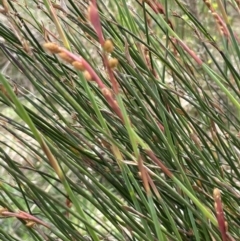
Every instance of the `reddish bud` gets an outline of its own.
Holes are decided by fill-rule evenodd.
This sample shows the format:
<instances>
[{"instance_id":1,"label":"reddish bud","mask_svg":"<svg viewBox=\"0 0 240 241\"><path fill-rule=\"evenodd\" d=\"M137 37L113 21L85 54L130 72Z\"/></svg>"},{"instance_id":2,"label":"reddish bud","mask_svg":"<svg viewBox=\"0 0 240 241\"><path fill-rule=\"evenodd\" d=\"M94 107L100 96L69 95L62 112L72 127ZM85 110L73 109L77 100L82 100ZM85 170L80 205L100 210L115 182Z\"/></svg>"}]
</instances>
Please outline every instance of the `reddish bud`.
<instances>
[{"instance_id":1,"label":"reddish bud","mask_svg":"<svg viewBox=\"0 0 240 241\"><path fill-rule=\"evenodd\" d=\"M88 10L88 18L94 29L99 39L100 44L103 45L104 41L104 39L101 26L98 10L96 4L95 0L89 7Z\"/></svg>"}]
</instances>

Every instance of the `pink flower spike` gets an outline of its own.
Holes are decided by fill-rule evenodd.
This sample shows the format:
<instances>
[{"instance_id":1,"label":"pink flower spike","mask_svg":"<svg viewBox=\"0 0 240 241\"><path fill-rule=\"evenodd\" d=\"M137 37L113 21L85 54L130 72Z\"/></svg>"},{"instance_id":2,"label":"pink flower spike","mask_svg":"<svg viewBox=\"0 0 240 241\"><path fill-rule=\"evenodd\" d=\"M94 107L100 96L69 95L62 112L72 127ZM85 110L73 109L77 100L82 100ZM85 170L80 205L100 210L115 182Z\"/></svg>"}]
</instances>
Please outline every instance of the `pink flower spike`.
<instances>
[{"instance_id":1,"label":"pink flower spike","mask_svg":"<svg viewBox=\"0 0 240 241\"><path fill-rule=\"evenodd\" d=\"M192 50L181 40L177 40L177 41L182 48L195 60L197 64L202 65L203 63L202 61L193 50Z\"/></svg>"},{"instance_id":2,"label":"pink flower spike","mask_svg":"<svg viewBox=\"0 0 240 241\"><path fill-rule=\"evenodd\" d=\"M60 48L61 52L63 52L67 54L70 58L72 58L73 61L77 61L82 64L83 68L88 71L92 78L98 85L100 89L104 88L105 86L96 73L87 61L81 57L78 56L63 48Z\"/></svg>"},{"instance_id":3,"label":"pink flower spike","mask_svg":"<svg viewBox=\"0 0 240 241\"><path fill-rule=\"evenodd\" d=\"M103 46L104 42L104 39L101 26L99 15L97 7L96 0L93 0L91 4L88 9L88 14L89 20L93 26L94 29L99 39L100 44Z\"/></svg>"}]
</instances>

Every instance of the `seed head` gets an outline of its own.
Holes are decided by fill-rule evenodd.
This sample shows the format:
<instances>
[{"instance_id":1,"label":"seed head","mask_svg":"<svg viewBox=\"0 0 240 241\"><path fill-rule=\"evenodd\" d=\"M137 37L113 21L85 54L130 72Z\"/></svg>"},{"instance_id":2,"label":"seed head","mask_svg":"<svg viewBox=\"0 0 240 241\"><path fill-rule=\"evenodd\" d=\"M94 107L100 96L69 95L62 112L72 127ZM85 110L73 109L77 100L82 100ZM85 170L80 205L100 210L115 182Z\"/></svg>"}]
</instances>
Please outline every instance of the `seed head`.
<instances>
[{"instance_id":1,"label":"seed head","mask_svg":"<svg viewBox=\"0 0 240 241\"><path fill-rule=\"evenodd\" d=\"M8 209L6 208L0 207L0 215L3 215L1 214L8 211Z\"/></svg>"},{"instance_id":2,"label":"seed head","mask_svg":"<svg viewBox=\"0 0 240 241\"><path fill-rule=\"evenodd\" d=\"M104 43L103 47L104 51L109 52L107 53L112 53L114 48L113 44L111 40L106 40Z\"/></svg>"},{"instance_id":3,"label":"seed head","mask_svg":"<svg viewBox=\"0 0 240 241\"><path fill-rule=\"evenodd\" d=\"M37 225L36 224L34 221L27 221L26 224L27 227L31 228Z\"/></svg>"},{"instance_id":4,"label":"seed head","mask_svg":"<svg viewBox=\"0 0 240 241\"><path fill-rule=\"evenodd\" d=\"M91 81L92 79L92 78L91 74L87 71L85 70L83 73L84 76L87 81Z\"/></svg>"},{"instance_id":5,"label":"seed head","mask_svg":"<svg viewBox=\"0 0 240 241\"><path fill-rule=\"evenodd\" d=\"M214 199L219 199L221 196L220 190L216 188L215 188L213 192L213 195Z\"/></svg>"},{"instance_id":6,"label":"seed head","mask_svg":"<svg viewBox=\"0 0 240 241\"><path fill-rule=\"evenodd\" d=\"M52 42L47 42L49 43L44 43L43 46L45 48L53 54L57 54L61 52L60 48L57 44Z\"/></svg>"},{"instance_id":7,"label":"seed head","mask_svg":"<svg viewBox=\"0 0 240 241\"><path fill-rule=\"evenodd\" d=\"M118 59L114 58L110 58L112 59L109 59L108 63L110 68L112 69L117 67L118 63Z\"/></svg>"},{"instance_id":8,"label":"seed head","mask_svg":"<svg viewBox=\"0 0 240 241\"><path fill-rule=\"evenodd\" d=\"M102 92L105 97L112 97L112 95L111 91L107 88L106 87L102 89Z\"/></svg>"},{"instance_id":9,"label":"seed head","mask_svg":"<svg viewBox=\"0 0 240 241\"><path fill-rule=\"evenodd\" d=\"M84 71L86 69L82 66L84 65L79 61L76 61L72 62L73 67L76 69L80 71Z\"/></svg>"},{"instance_id":10,"label":"seed head","mask_svg":"<svg viewBox=\"0 0 240 241\"><path fill-rule=\"evenodd\" d=\"M64 52L60 52L58 55L60 58L69 63L75 62L74 61L74 59L66 53Z\"/></svg>"}]
</instances>

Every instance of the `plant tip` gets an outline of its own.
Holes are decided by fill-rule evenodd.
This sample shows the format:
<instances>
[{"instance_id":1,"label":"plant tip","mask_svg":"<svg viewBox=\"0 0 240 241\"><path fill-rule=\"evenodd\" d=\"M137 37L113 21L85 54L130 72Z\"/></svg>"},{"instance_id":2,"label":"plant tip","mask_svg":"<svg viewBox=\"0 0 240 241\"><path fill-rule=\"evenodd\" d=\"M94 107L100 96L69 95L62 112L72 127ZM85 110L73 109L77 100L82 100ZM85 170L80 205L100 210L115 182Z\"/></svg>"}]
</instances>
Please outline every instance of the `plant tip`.
<instances>
[{"instance_id":1,"label":"plant tip","mask_svg":"<svg viewBox=\"0 0 240 241\"><path fill-rule=\"evenodd\" d=\"M218 199L219 198L221 194L220 195L220 190L217 188L216 187L213 191L213 195L214 199Z\"/></svg>"}]
</instances>

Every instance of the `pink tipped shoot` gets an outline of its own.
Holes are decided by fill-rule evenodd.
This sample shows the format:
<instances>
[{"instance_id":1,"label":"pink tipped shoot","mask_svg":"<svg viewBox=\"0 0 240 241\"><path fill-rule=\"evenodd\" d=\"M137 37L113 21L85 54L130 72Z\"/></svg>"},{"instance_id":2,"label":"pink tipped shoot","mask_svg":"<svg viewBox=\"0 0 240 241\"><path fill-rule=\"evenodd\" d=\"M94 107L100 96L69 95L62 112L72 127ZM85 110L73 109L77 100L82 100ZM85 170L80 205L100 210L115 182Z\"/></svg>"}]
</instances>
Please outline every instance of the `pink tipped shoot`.
<instances>
[{"instance_id":1,"label":"pink tipped shoot","mask_svg":"<svg viewBox=\"0 0 240 241\"><path fill-rule=\"evenodd\" d=\"M213 191L214 205L216 213L218 224L218 225L222 238L223 241L227 241L227 226L225 220L223 209L223 207L221 199L221 194L219 189L215 188Z\"/></svg>"},{"instance_id":2,"label":"pink tipped shoot","mask_svg":"<svg viewBox=\"0 0 240 241\"><path fill-rule=\"evenodd\" d=\"M99 39L100 44L103 45L104 43L104 39L101 26L99 15L97 7L96 1L92 1L92 5L91 3L88 9L88 18L94 29Z\"/></svg>"}]
</instances>

